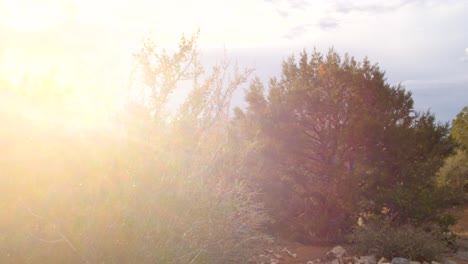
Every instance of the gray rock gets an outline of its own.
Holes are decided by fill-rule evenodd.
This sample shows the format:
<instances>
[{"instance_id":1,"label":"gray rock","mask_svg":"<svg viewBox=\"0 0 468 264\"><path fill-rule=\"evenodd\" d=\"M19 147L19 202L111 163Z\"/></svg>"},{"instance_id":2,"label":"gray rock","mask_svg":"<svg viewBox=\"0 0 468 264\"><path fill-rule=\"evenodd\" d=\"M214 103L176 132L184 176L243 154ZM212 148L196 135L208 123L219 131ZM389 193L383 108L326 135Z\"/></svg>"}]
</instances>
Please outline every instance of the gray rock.
<instances>
[{"instance_id":1,"label":"gray rock","mask_svg":"<svg viewBox=\"0 0 468 264\"><path fill-rule=\"evenodd\" d=\"M454 257L465 261L468 261L468 251L460 251L460 250L454 254Z\"/></svg>"},{"instance_id":2,"label":"gray rock","mask_svg":"<svg viewBox=\"0 0 468 264\"><path fill-rule=\"evenodd\" d=\"M382 264L386 262L387 262L387 258L386 260L383 256L378 262L378 264Z\"/></svg>"},{"instance_id":3,"label":"gray rock","mask_svg":"<svg viewBox=\"0 0 468 264\"><path fill-rule=\"evenodd\" d=\"M358 259L354 257L342 257L341 260L341 264L356 264L358 263Z\"/></svg>"},{"instance_id":4,"label":"gray rock","mask_svg":"<svg viewBox=\"0 0 468 264\"><path fill-rule=\"evenodd\" d=\"M391 264L410 264L410 261L409 260L405 258L401 258L397 257L398 258L393 258L391 262Z\"/></svg>"},{"instance_id":5,"label":"gray rock","mask_svg":"<svg viewBox=\"0 0 468 264\"><path fill-rule=\"evenodd\" d=\"M293 253L286 248L283 248L282 252L285 252L290 256L294 258L297 258L297 254Z\"/></svg>"},{"instance_id":6,"label":"gray rock","mask_svg":"<svg viewBox=\"0 0 468 264\"><path fill-rule=\"evenodd\" d=\"M375 264L377 263L376 258L375 256L361 256L358 261L359 264Z\"/></svg>"},{"instance_id":7,"label":"gray rock","mask_svg":"<svg viewBox=\"0 0 468 264\"><path fill-rule=\"evenodd\" d=\"M258 261L261 263L265 263L269 261L271 259L266 255L261 254L261 255L258 256Z\"/></svg>"},{"instance_id":8,"label":"gray rock","mask_svg":"<svg viewBox=\"0 0 468 264\"><path fill-rule=\"evenodd\" d=\"M336 258L340 258L346 254L346 250L342 247L341 246L337 246L332 249L332 250L327 253L327 256Z\"/></svg>"},{"instance_id":9,"label":"gray rock","mask_svg":"<svg viewBox=\"0 0 468 264\"><path fill-rule=\"evenodd\" d=\"M460 238L456 240L456 245L458 246L459 250L465 251L468 250L468 239L464 239Z\"/></svg>"}]
</instances>

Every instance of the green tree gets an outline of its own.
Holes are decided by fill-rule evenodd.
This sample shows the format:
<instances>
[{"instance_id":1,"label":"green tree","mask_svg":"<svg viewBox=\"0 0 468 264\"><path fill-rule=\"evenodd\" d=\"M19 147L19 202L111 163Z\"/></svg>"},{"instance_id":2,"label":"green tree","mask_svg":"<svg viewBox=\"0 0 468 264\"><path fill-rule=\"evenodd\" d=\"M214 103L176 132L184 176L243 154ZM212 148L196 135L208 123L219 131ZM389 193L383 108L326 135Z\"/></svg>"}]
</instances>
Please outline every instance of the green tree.
<instances>
[{"instance_id":1,"label":"green tree","mask_svg":"<svg viewBox=\"0 0 468 264\"><path fill-rule=\"evenodd\" d=\"M450 130L450 134L454 140L458 143L458 148L455 154L446 159L444 165L440 170L438 174L438 185L446 189L446 199L444 200L455 202L460 200L468 190L468 107L464 107L452 122L452 126Z\"/></svg>"},{"instance_id":2,"label":"green tree","mask_svg":"<svg viewBox=\"0 0 468 264\"><path fill-rule=\"evenodd\" d=\"M450 131L451 136L460 144L462 148L467 149L468 149L468 106L465 106L460 113L458 113L456 117L453 121L452 123L452 127Z\"/></svg>"},{"instance_id":3,"label":"green tree","mask_svg":"<svg viewBox=\"0 0 468 264\"><path fill-rule=\"evenodd\" d=\"M433 187L432 178L450 149L447 145L448 126L436 124L433 116L429 113L415 113L411 94L399 85L393 86L387 83L383 73L377 65L373 65L365 58L361 63L345 54L343 60L333 49L324 56L315 50L310 56L304 51L297 62L293 57L282 63L282 77L270 79L268 96L264 96L264 86L257 80L253 81L246 95L248 106L245 111L237 110L235 124L238 140L247 146L258 146L251 149L257 159L256 165L246 160L245 172L264 195L264 199L276 216L278 227L288 230L291 225L307 236L304 240L337 240L356 222L358 212L368 211L379 212L385 206L389 207L401 221L416 217L412 210L418 206L420 194L425 193ZM428 208L419 217L426 217Z\"/></svg>"},{"instance_id":4,"label":"green tree","mask_svg":"<svg viewBox=\"0 0 468 264\"><path fill-rule=\"evenodd\" d=\"M463 197L464 193L468 191L468 153L462 150L458 150L453 156L448 157L445 161L444 166L440 169L439 173L438 182L440 186L447 188L446 196L447 194L446 200L451 201L449 200L455 201L462 197Z\"/></svg>"}]
</instances>

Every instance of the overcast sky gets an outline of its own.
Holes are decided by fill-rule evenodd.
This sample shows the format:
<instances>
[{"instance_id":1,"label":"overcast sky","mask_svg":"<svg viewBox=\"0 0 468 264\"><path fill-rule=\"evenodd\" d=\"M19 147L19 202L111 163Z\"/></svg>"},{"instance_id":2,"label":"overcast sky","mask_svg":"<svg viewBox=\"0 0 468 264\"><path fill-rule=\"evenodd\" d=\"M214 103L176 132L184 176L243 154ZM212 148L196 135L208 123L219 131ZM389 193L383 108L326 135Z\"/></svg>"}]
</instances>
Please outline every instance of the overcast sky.
<instances>
[{"instance_id":1,"label":"overcast sky","mask_svg":"<svg viewBox=\"0 0 468 264\"><path fill-rule=\"evenodd\" d=\"M4 64L12 57L21 57L31 65L35 64L54 65L68 81L86 89L91 89L106 93L122 89L126 86L129 76L131 54L138 46L143 36L151 34L161 47L170 48L176 44L182 33L190 34L200 29L200 47L205 55L218 54L224 47L242 66L255 66L257 74L263 79L280 74L281 60L306 48L316 47L321 52L333 46L339 53L347 52L361 60L365 55L373 62L379 63L390 83L402 83L413 92L416 109L421 110L432 109L439 121L450 121L468 102L468 0L451 0L429 1L420 0L370 1L360 0L356 1L256 0L219 1L201 0L194 1L118 0L108 1L92 0L0 0L0 52Z\"/></svg>"}]
</instances>

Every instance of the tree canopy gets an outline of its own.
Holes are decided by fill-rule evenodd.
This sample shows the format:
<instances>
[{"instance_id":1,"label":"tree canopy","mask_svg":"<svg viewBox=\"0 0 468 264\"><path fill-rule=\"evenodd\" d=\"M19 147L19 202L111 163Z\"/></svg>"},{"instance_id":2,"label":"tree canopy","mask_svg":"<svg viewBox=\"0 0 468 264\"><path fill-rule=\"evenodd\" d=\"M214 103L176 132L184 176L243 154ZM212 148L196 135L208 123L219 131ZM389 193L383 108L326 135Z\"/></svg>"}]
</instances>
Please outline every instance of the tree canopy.
<instances>
[{"instance_id":1,"label":"tree canopy","mask_svg":"<svg viewBox=\"0 0 468 264\"><path fill-rule=\"evenodd\" d=\"M448 126L436 123L433 115L429 113L419 113L414 110L411 94L400 85L391 85L387 83L383 72L367 59L359 61L347 55L342 58L336 51L330 50L327 54L302 52L297 61L292 57L283 62L281 77L270 79L267 96L263 85L258 79L252 82L246 96L247 108L237 110L235 125L240 128L237 139L245 144L254 144L261 146L254 150L259 162L248 165L251 178L268 198L270 208L277 212L279 222L289 223L293 220L303 226L310 239L327 237L334 239L347 231L357 218L357 214L365 212L379 213L384 207L391 211L394 218L401 221L426 217L431 209L414 203L431 203L421 200L428 198L435 173L450 150L448 146Z\"/></svg>"},{"instance_id":2,"label":"tree canopy","mask_svg":"<svg viewBox=\"0 0 468 264\"><path fill-rule=\"evenodd\" d=\"M452 127L450 131L451 136L465 149L468 149L468 106L465 106L457 115L455 119L454 119L452 123Z\"/></svg>"}]
</instances>

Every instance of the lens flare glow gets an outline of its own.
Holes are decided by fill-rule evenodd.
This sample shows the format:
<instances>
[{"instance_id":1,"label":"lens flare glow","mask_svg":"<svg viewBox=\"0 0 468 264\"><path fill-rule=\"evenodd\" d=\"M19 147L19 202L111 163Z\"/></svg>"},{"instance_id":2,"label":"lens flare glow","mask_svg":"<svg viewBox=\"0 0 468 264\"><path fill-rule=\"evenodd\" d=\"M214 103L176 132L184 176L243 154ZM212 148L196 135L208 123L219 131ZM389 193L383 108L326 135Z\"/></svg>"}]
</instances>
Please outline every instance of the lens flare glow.
<instances>
[{"instance_id":1,"label":"lens flare glow","mask_svg":"<svg viewBox=\"0 0 468 264\"><path fill-rule=\"evenodd\" d=\"M2 24L8 28L15 30L24 30L28 31L35 30L42 30L49 29L65 21L67 17L66 11L63 5L59 1L43 0L5 0L0 6L2 11L0 11Z\"/></svg>"}]
</instances>

